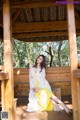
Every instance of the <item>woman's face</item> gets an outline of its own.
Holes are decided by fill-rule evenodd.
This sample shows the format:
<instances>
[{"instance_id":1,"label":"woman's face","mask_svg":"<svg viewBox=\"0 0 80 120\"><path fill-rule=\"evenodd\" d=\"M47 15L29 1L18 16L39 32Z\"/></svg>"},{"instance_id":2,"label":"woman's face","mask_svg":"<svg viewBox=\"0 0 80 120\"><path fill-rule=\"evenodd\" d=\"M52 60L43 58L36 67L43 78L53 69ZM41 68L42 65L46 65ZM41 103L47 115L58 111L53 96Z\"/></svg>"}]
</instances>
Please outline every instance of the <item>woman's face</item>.
<instances>
[{"instance_id":1,"label":"woman's face","mask_svg":"<svg viewBox=\"0 0 80 120\"><path fill-rule=\"evenodd\" d=\"M41 64L42 60L43 62L43 57L41 55L38 59L37 57L37 64Z\"/></svg>"}]
</instances>

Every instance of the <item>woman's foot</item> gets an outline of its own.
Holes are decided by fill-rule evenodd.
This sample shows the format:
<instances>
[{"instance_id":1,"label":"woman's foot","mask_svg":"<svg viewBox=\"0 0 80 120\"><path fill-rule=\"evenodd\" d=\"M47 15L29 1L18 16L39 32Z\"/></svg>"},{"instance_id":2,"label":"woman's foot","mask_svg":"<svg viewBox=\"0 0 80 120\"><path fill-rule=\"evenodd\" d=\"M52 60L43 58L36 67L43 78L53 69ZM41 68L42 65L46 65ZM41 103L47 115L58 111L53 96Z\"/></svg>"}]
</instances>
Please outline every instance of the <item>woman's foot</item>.
<instances>
[{"instance_id":1,"label":"woman's foot","mask_svg":"<svg viewBox=\"0 0 80 120\"><path fill-rule=\"evenodd\" d=\"M65 110L68 115L71 115L72 113L71 109L70 109L67 107L66 106Z\"/></svg>"}]
</instances>

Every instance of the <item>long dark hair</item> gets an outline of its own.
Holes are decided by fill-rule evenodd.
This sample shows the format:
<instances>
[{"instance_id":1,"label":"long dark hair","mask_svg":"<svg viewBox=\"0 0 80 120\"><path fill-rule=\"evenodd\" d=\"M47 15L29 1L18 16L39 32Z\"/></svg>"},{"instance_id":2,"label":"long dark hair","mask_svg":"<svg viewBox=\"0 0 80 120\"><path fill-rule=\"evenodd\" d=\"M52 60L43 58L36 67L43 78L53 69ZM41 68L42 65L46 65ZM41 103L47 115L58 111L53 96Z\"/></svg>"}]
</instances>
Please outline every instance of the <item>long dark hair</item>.
<instances>
[{"instance_id":1,"label":"long dark hair","mask_svg":"<svg viewBox=\"0 0 80 120\"><path fill-rule=\"evenodd\" d=\"M40 65L41 69L40 73L44 67L45 68L46 68L45 57L44 55L39 55L36 60L35 63L36 64L32 67L37 67L37 60L40 56L41 58L42 56L43 60Z\"/></svg>"}]
</instances>

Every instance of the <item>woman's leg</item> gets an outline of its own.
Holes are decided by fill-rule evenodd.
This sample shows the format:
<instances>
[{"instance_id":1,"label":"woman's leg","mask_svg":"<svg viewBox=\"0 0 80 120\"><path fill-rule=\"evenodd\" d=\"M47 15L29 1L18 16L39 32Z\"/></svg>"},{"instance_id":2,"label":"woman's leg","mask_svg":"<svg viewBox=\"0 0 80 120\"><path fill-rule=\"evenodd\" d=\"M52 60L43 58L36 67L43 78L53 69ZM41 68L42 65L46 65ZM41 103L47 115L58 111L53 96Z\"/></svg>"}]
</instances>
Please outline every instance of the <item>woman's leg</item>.
<instances>
[{"instance_id":1,"label":"woman's leg","mask_svg":"<svg viewBox=\"0 0 80 120\"><path fill-rule=\"evenodd\" d=\"M51 97L51 101L52 100L58 104L60 104L67 113L71 113L71 110L60 100L54 95Z\"/></svg>"},{"instance_id":2,"label":"woman's leg","mask_svg":"<svg viewBox=\"0 0 80 120\"><path fill-rule=\"evenodd\" d=\"M54 111L61 111L63 109L60 108L59 103L58 105L55 101L54 103L54 100L50 99L51 101L54 105Z\"/></svg>"}]
</instances>

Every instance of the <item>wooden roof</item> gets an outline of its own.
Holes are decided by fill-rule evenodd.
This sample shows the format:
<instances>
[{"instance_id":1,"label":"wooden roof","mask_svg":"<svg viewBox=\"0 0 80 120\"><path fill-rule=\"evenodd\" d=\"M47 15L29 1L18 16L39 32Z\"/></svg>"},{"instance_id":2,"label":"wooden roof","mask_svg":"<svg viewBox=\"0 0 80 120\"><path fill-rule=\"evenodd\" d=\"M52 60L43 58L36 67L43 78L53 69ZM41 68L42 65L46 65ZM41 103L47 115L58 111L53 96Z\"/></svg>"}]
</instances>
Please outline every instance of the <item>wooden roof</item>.
<instances>
[{"instance_id":1,"label":"wooden roof","mask_svg":"<svg viewBox=\"0 0 80 120\"><path fill-rule=\"evenodd\" d=\"M67 16L67 6L62 4L56 4L56 1L52 0L19 0L12 0L11 3L11 7L12 23L12 27L13 37L18 39L20 40L32 42L33 41L41 42L44 41L51 41L62 40L67 39L68 33ZM80 22L79 24L80 18L80 4L75 4L74 8L75 8L76 25L77 35L79 35L80 33ZM2 9L0 9L0 28L1 32L3 30L2 19ZM0 6L2 6L1 4Z\"/></svg>"}]
</instances>

